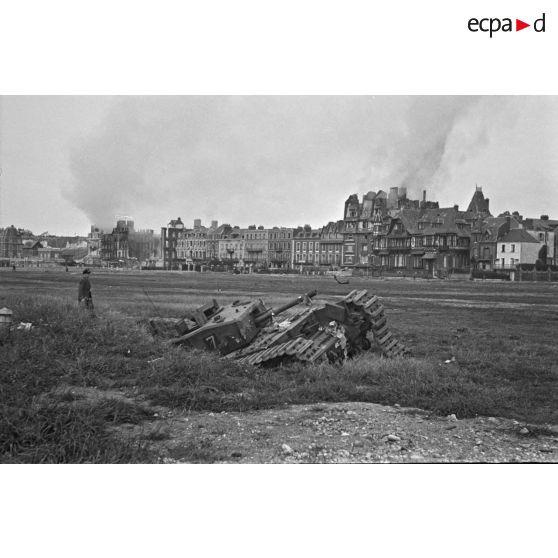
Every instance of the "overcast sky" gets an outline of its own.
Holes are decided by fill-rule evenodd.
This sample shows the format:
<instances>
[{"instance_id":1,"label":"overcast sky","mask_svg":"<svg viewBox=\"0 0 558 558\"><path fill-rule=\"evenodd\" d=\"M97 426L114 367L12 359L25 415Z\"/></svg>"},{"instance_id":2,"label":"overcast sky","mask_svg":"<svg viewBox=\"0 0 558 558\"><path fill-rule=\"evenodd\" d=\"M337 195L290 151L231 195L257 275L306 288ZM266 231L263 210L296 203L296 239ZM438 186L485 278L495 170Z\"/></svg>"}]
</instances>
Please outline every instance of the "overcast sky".
<instances>
[{"instance_id":1,"label":"overcast sky","mask_svg":"<svg viewBox=\"0 0 558 558\"><path fill-rule=\"evenodd\" d=\"M0 226L25 227L37 234L47 231L56 234L86 234L93 223L105 228L114 226L116 215L133 216L137 228L158 229L179 215L188 226L197 218L241 225L292 226L307 224L317 227L342 217L343 203L350 194L406 185L410 196L418 199L426 188L428 197L446 206L456 203L465 209L477 185L482 186L493 213L516 209L526 216L537 217L544 213L558 219L558 97L373 97L369 96L195 97L63 97L0 97Z\"/></svg>"}]
</instances>

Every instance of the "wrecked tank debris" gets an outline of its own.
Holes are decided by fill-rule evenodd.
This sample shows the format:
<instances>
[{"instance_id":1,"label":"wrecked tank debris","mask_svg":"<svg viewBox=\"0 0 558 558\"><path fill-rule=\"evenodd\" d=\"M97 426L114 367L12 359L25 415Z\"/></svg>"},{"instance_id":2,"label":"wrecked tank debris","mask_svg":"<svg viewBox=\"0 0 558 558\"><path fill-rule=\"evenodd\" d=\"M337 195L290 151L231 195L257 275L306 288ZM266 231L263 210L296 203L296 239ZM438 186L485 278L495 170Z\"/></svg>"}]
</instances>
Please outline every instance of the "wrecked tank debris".
<instances>
[{"instance_id":1,"label":"wrecked tank debris","mask_svg":"<svg viewBox=\"0 0 558 558\"><path fill-rule=\"evenodd\" d=\"M316 291L311 291L276 308L269 308L260 300L237 301L222 307L215 299L173 323L175 335L169 339L172 344L215 351L227 358L246 364L273 366L292 361L315 362L322 360L337 362L375 348L388 358L407 354L408 350L389 330L384 308L378 297L370 295L366 290L354 290L335 302L326 301L317 303L312 300L316 295ZM153 319L149 321L154 331L159 334L169 333L169 322Z\"/></svg>"}]
</instances>

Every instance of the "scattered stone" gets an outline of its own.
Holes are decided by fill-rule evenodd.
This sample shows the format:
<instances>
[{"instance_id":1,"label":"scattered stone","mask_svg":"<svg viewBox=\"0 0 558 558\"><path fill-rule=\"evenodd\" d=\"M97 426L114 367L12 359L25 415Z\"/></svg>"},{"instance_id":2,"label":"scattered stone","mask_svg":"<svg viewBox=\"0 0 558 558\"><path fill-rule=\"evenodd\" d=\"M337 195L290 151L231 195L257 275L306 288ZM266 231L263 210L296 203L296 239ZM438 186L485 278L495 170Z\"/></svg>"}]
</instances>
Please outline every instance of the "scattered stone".
<instances>
[{"instance_id":1,"label":"scattered stone","mask_svg":"<svg viewBox=\"0 0 558 558\"><path fill-rule=\"evenodd\" d=\"M342 449L344 450L338 450L338 455L342 457L350 457L350 452L347 450Z\"/></svg>"},{"instance_id":2,"label":"scattered stone","mask_svg":"<svg viewBox=\"0 0 558 558\"><path fill-rule=\"evenodd\" d=\"M365 458L367 459L371 459L372 457L372 453L368 452L367 454L366 452Z\"/></svg>"},{"instance_id":3,"label":"scattered stone","mask_svg":"<svg viewBox=\"0 0 558 558\"><path fill-rule=\"evenodd\" d=\"M360 440L356 440L353 442L353 446L356 447L361 447L363 446L363 442Z\"/></svg>"},{"instance_id":4,"label":"scattered stone","mask_svg":"<svg viewBox=\"0 0 558 558\"><path fill-rule=\"evenodd\" d=\"M450 425L446 427L445 426L445 430L451 430L457 428L457 426L455 425Z\"/></svg>"},{"instance_id":5,"label":"scattered stone","mask_svg":"<svg viewBox=\"0 0 558 558\"><path fill-rule=\"evenodd\" d=\"M341 436L348 436L351 435L347 432L341 432Z\"/></svg>"},{"instance_id":6,"label":"scattered stone","mask_svg":"<svg viewBox=\"0 0 558 558\"><path fill-rule=\"evenodd\" d=\"M410 457L410 459L416 460L423 459L423 456L418 454L411 454Z\"/></svg>"},{"instance_id":7,"label":"scattered stone","mask_svg":"<svg viewBox=\"0 0 558 558\"><path fill-rule=\"evenodd\" d=\"M231 453L231 457L235 458L239 458L242 457L242 453L238 451L235 451Z\"/></svg>"},{"instance_id":8,"label":"scattered stone","mask_svg":"<svg viewBox=\"0 0 558 558\"><path fill-rule=\"evenodd\" d=\"M447 416L448 420L452 421L456 421L458 420L455 414L451 414Z\"/></svg>"},{"instance_id":9,"label":"scattered stone","mask_svg":"<svg viewBox=\"0 0 558 558\"><path fill-rule=\"evenodd\" d=\"M539 451L547 453L551 453L553 452L553 448L549 447L543 447L539 448Z\"/></svg>"},{"instance_id":10,"label":"scattered stone","mask_svg":"<svg viewBox=\"0 0 558 558\"><path fill-rule=\"evenodd\" d=\"M393 407L400 408L401 406L401 405L397 403L393 405L395 406Z\"/></svg>"},{"instance_id":11,"label":"scattered stone","mask_svg":"<svg viewBox=\"0 0 558 558\"><path fill-rule=\"evenodd\" d=\"M284 454L288 455L292 454L294 450L288 445L286 444L282 444L281 448Z\"/></svg>"},{"instance_id":12,"label":"scattered stone","mask_svg":"<svg viewBox=\"0 0 558 558\"><path fill-rule=\"evenodd\" d=\"M494 417L488 417L487 421L493 423L499 423L498 419Z\"/></svg>"},{"instance_id":13,"label":"scattered stone","mask_svg":"<svg viewBox=\"0 0 558 558\"><path fill-rule=\"evenodd\" d=\"M526 428L524 427L518 432L522 435L527 435L529 434L529 430Z\"/></svg>"},{"instance_id":14,"label":"scattered stone","mask_svg":"<svg viewBox=\"0 0 558 558\"><path fill-rule=\"evenodd\" d=\"M482 444L482 440L477 439L475 443L476 443L477 447L478 446Z\"/></svg>"},{"instance_id":15,"label":"scattered stone","mask_svg":"<svg viewBox=\"0 0 558 558\"><path fill-rule=\"evenodd\" d=\"M402 439L398 436L393 434L389 434L387 437L387 441L390 442L397 442L401 440Z\"/></svg>"}]
</instances>

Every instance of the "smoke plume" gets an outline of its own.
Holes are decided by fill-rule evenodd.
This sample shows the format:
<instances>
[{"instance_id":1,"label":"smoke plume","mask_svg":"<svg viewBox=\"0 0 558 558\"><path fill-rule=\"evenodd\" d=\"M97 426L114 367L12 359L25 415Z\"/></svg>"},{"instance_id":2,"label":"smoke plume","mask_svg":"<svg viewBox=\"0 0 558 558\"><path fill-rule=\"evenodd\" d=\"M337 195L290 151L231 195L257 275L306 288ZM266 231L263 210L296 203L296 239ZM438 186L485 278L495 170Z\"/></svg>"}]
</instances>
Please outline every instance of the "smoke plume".
<instances>
[{"instance_id":1,"label":"smoke plume","mask_svg":"<svg viewBox=\"0 0 558 558\"><path fill-rule=\"evenodd\" d=\"M117 213L134 216L137 226L157 228L180 215L188 226L195 217L234 224L293 225L310 222L316 227L341 216L343 202L350 193L406 186L411 197L419 197L422 189L428 189L431 200L437 195L455 196L456 187L465 187L469 198L477 180L483 182L483 170L473 165L484 152L493 148L495 129L511 131L517 118L509 116L515 98L475 97L317 97L310 96L254 97L188 96L184 97L124 97L115 102L104 123L89 137L77 138L70 153L72 184L68 197L97 225L110 228ZM482 176L464 175L464 169L473 169Z\"/></svg>"}]
</instances>

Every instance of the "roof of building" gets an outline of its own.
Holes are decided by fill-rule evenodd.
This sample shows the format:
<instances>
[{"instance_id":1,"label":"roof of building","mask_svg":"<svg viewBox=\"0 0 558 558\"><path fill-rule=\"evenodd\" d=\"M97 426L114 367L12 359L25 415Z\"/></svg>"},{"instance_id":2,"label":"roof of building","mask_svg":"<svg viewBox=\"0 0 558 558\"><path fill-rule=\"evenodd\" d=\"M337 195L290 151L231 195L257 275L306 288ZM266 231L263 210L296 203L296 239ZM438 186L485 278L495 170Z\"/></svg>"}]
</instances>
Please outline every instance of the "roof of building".
<instances>
[{"instance_id":1,"label":"roof of building","mask_svg":"<svg viewBox=\"0 0 558 558\"><path fill-rule=\"evenodd\" d=\"M319 238L321 234L321 229L314 229L310 230L304 230L296 232L293 235L294 238L301 239L310 239Z\"/></svg>"},{"instance_id":2,"label":"roof of building","mask_svg":"<svg viewBox=\"0 0 558 558\"><path fill-rule=\"evenodd\" d=\"M22 242L24 248L41 248L43 247L41 241L31 239L27 239Z\"/></svg>"},{"instance_id":3,"label":"roof of building","mask_svg":"<svg viewBox=\"0 0 558 558\"><path fill-rule=\"evenodd\" d=\"M421 234L425 235L434 234L444 234L453 233L459 236L469 236L469 229L465 227L466 221L463 217L466 212L459 211L453 207L448 208L410 209L402 209L394 216L394 223L398 218L402 223L407 234ZM398 235L392 231L390 234ZM421 226L419 229L419 222Z\"/></svg>"},{"instance_id":4,"label":"roof of building","mask_svg":"<svg viewBox=\"0 0 558 558\"><path fill-rule=\"evenodd\" d=\"M501 239L501 242L536 243L539 243L533 236L523 229L512 229Z\"/></svg>"},{"instance_id":5,"label":"roof of building","mask_svg":"<svg viewBox=\"0 0 558 558\"><path fill-rule=\"evenodd\" d=\"M481 188L477 187L474 193L470 203L467 210L474 213L485 213L489 214L489 200L485 198Z\"/></svg>"},{"instance_id":6,"label":"roof of building","mask_svg":"<svg viewBox=\"0 0 558 558\"><path fill-rule=\"evenodd\" d=\"M543 219L525 218L523 221L525 228L537 230L552 230L558 227L558 220L547 219Z\"/></svg>"}]
</instances>

